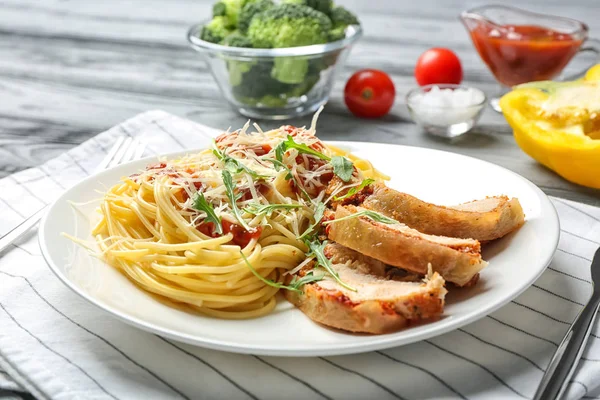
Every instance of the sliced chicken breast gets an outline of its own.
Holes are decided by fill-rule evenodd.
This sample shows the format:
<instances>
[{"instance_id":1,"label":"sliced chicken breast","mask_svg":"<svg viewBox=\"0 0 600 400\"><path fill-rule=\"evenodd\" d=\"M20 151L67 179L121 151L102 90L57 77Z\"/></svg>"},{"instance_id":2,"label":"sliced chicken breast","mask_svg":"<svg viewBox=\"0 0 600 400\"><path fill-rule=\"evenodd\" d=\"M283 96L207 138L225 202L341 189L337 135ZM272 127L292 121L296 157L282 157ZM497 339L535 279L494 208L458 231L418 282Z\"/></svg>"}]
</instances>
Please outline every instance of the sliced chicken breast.
<instances>
[{"instance_id":1,"label":"sliced chicken breast","mask_svg":"<svg viewBox=\"0 0 600 400\"><path fill-rule=\"evenodd\" d=\"M410 322L439 317L443 312L445 292L443 277L436 273L430 273L427 278L420 282L410 282L390 280L381 275L385 268L385 264L337 244L331 243L325 247L325 255L330 259L333 268L339 275L341 280L357 290L353 291L339 285L331 276L326 276L323 280L303 286L303 294L290 291L284 292L286 298L314 321L336 328L353 332L361 332L377 334L389 332L403 328ZM298 273L302 277L312 267L306 267Z\"/></svg>"},{"instance_id":2,"label":"sliced chicken breast","mask_svg":"<svg viewBox=\"0 0 600 400\"><path fill-rule=\"evenodd\" d=\"M517 198L510 199L506 196L492 197L450 207L441 206L428 203L405 193L399 192L382 184L374 184L371 189L372 193L366 196L361 206L378 212L405 224L414 229L427 234L463 238L470 238L482 241L490 241L501 237L519 228L524 222L524 212Z\"/></svg>"},{"instance_id":3,"label":"sliced chicken breast","mask_svg":"<svg viewBox=\"0 0 600 400\"><path fill-rule=\"evenodd\" d=\"M334 221L346 217L365 209L347 204L347 206L338 206L335 212L335 219L328 225L326 232L329 239L365 255L377 259L384 263L423 275L427 273L429 264L447 281L452 282L459 286L463 286L469 283L488 263L481 259L480 244L477 240L456 238L424 234L401 223L389 224L378 222L363 216L338 221Z\"/></svg>"}]
</instances>

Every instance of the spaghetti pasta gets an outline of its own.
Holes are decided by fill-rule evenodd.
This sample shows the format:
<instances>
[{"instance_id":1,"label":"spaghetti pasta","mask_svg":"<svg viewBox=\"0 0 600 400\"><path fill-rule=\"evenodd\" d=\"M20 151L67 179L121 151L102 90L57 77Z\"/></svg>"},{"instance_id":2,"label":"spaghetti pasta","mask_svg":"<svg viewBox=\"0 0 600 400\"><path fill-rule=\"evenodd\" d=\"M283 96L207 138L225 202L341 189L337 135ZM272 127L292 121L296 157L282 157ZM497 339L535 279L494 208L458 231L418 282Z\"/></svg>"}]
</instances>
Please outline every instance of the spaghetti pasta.
<instances>
[{"instance_id":1,"label":"spaghetti pasta","mask_svg":"<svg viewBox=\"0 0 600 400\"><path fill-rule=\"evenodd\" d=\"M355 180L344 187L352 186L366 178L381 180L387 179L369 163L332 146L325 145L314 136L314 123L310 129L287 126L266 132L247 133L248 125L240 130L224 134L217 138L212 149L151 165L139 173L124 178L106 193L99 209L101 219L93 230L100 256L142 289L172 301L183 303L209 316L234 319L250 318L268 314L276 305L277 284L283 280L283 274L296 268L306 257L308 246L299 238L315 221L315 211L319 202L325 201L327 184L335 172L328 159L334 156L345 156L353 162Z\"/></svg>"}]
</instances>

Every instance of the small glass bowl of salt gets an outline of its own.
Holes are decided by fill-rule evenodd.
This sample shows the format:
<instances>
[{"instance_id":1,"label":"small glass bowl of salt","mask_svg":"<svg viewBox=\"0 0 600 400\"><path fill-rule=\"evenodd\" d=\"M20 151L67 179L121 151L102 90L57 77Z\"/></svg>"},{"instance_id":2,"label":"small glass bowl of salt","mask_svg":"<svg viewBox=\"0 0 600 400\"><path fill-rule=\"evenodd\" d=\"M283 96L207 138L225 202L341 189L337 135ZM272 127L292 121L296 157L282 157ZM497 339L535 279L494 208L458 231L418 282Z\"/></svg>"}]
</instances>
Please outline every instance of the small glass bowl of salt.
<instances>
[{"instance_id":1,"label":"small glass bowl of salt","mask_svg":"<svg viewBox=\"0 0 600 400\"><path fill-rule=\"evenodd\" d=\"M449 138L457 137L471 130L478 120L486 103L486 97L483 91L472 87L450 84L425 85L412 89L406 96L406 103L413 120L426 131L434 135Z\"/></svg>"}]
</instances>

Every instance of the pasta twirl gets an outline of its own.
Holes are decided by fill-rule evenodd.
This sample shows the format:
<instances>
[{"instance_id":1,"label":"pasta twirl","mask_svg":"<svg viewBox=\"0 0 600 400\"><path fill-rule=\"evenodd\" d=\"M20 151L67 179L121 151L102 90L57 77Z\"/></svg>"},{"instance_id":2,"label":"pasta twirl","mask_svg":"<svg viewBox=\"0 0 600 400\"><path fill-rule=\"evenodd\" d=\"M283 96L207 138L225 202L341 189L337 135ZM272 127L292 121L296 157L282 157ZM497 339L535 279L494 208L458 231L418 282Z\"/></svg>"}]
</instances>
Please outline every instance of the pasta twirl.
<instances>
[{"instance_id":1,"label":"pasta twirl","mask_svg":"<svg viewBox=\"0 0 600 400\"><path fill-rule=\"evenodd\" d=\"M281 282L285 273L295 268L306 258L307 246L299 237L315 222L314 214L318 203L325 201L327 184L333 175L332 165L326 160L336 155L343 155L354 161L356 182L368 178L383 180L387 178L375 170L369 162L347 154L341 149L326 146L314 136L314 130L285 126L273 131L246 133L247 126L241 130L222 135L216 139L213 148L175 160L166 160L149 166L143 171L124 178L106 193L99 209L100 219L92 232L99 249L98 255L142 289L176 302L187 304L200 312L214 317L235 319L250 318L267 314L275 308L278 289L268 282ZM294 144L282 147L285 140Z\"/></svg>"}]
</instances>

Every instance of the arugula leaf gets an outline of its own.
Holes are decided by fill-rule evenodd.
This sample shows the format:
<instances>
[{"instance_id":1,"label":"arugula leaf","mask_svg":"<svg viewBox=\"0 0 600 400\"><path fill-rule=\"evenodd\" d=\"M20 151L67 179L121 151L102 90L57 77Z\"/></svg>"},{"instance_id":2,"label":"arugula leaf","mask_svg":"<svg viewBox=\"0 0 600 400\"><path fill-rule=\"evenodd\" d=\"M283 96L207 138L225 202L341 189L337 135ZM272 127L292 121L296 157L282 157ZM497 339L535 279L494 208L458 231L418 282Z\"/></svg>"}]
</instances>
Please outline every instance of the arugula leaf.
<instances>
[{"instance_id":1,"label":"arugula leaf","mask_svg":"<svg viewBox=\"0 0 600 400\"><path fill-rule=\"evenodd\" d=\"M357 290L342 281L338 274L333 268L330 260L326 257L324 253L324 249L327 244L326 241L321 243L317 240L313 240L315 241L305 242L309 248L310 252L308 256L314 255L316 258L318 266L322 266L340 285L348 289L356 292Z\"/></svg>"},{"instance_id":2,"label":"arugula leaf","mask_svg":"<svg viewBox=\"0 0 600 400\"><path fill-rule=\"evenodd\" d=\"M224 168L228 170L232 173L235 174L240 173L244 171L244 167L243 165L232 158L226 157L228 158L224 158L223 163L224 161Z\"/></svg>"},{"instance_id":3,"label":"arugula leaf","mask_svg":"<svg viewBox=\"0 0 600 400\"><path fill-rule=\"evenodd\" d=\"M303 206L300 204L270 204L266 205L257 203L252 203L247 205L244 209L244 211L255 215L265 215L269 217L272 215L272 212L278 209L285 210L300 208Z\"/></svg>"},{"instance_id":4,"label":"arugula leaf","mask_svg":"<svg viewBox=\"0 0 600 400\"><path fill-rule=\"evenodd\" d=\"M299 151L297 152L315 156L323 160L330 161L331 158L322 153L315 150L311 148L305 144L295 142L292 136L288 135L286 140L282 141L276 148L276 158L280 161L282 161L283 154L289 149L295 149Z\"/></svg>"},{"instance_id":5,"label":"arugula leaf","mask_svg":"<svg viewBox=\"0 0 600 400\"><path fill-rule=\"evenodd\" d=\"M264 160L272 163L276 171L279 171L279 168L284 168L288 173L284 179L289 180L293 178L292 172L291 171L289 167L282 162L276 159L266 158Z\"/></svg>"},{"instance_id":6,"label":"arugula leaf","mask_svg":"<svg viewBox=\"0 0 600 400\"><path fill-rule=\"evenodd\" d=\"M212 145L212 152L219 160L224 161L226 156L223 150L222 152L218 147L215 140L213 138Z\"/></svg>"},{"instance_id":7,"label":"arugula leaf","mask_svg":"<svg viewBox=\"0 0 600 400\"><path fill-rule=\"evenodd\" d=\"M240 255L248 267L254 275L266 284L273 287L280 289L284 289L300 293L304 293L298 287L298 285L291 286L287 286L281 283L265 278L256 271L252 266L244 254L240 250Z\"/></svg>"},{"instance_id":8,"label":"arugula leaf","mask_svg":"<svg viewBox=\"0 0 600 400\"><path fill-rule=\"evenodd\" d=\"M275 149L275 153L277 161L282 162L283 160L283 156L286 150L286 145L284 140L277 145Z\"/></svg>"},{"instance_id":9,"label":"arugula leaf","mask_svg":"<svg viewBox=\"0 0 600 400\"><path fill-rule=\"evenodd\" d=\"M302 193L309 202L311 201L311 197L310 196L306 191L293 176L293 175L289 167L282 162L276 159L272 159L268 158L263 160L273 163L275 169L278 170L278 167L284 168L288 173L285 177L286 181L292 179L296 187L300 189Z\"/></svg>"},{"instance_id":10,"label":"arugula leaf","mask_svg":"<svg viewBox=\"0 0 600 400\"><path fill-rule=\"evenodd\" d=\"M335 174L341 178L344 182L348 182L351 178L353 173L353 163L348 159L342 156L335 156L332 158L322 153L311 148L307 145L303 143L299 143L295 142L292 136L288 134L287 138L278 145L275 150L276 158L279 162L282 162L284 153L289 149L296 149L301 154L309 154L331 163Z\"/></svg>"},{"instance_id":11,"label":"arugula leaf","mask_svg":"<svg viewBox=\"0 0 600 400\"><path fill-rule=\"evenodd\" d=\"M237 220L244 229L250 232L252 229L243 218L239 209L236 203L239 197L235 195L234 190L235 186L230 172L227 170L223 170L222 175L223 183L226 189L226 193L230 203L231 203L232 212Z\"/></svg>"},{"instance_id":12,"label":"arugula leaf","mask_svg":"<svg viewBox=\"0 0 600 400\"><path fill-rule=\"evenodd\" d=\"M362 181L360 185L350 188L346 194L342 196L337 197L337 196L332 200L336 201L340 201L352 196L369 185L375 182L375 180L370 178L367 178Z\"/></svg>"},{"instance_id":13,"label":"arugula leaf","mask_svg":"<svg viewBox=\"0 0 600 400\"><path fill-rule=\"evenodd\" d=\"M310 271L304 276L300 278L297 277L299 276L294 276L294 277L290 283L290 287L294 288L299 289L306 284L307 284L320 281L325 277L322 275L314 275L314 271Z\"/></svg>"},{"instance_id":14,"label":"arugula leaf","mask_svg":"<svg viewBox=\"0 0 600 400\"><path fill-rule=\"evenodd\" d=\"M341 156L335 156L331 159L331 163L333 167L334 174L336 175L345 182L349 182L352 177L354 169L353 164L350 160L345 157Z\"/></svg>"},{"instance_id":15,"label":"arugula leaf","mask_svg":"<svg viewBox=\"0 0 600 400\"><path fill-rule=\"evenodd\" d=\"M309 236L315 229L320 223L324 215L325 209L325 205L323 202L319 202L316 207L315 210L314 214L315 222L309 226L305 232L300 236L298 238L299 240L303 240Z\"/></svg>"},{"instance_id":16,"label":"arugula leaf","mask_svg":"<svg viewBox=\"0 0 600 400\"><path fill-rule=\"evenodd\" d=\"M369 210L363 210L356 213L340 218L324 222L323 224L325 225L340 221L356 218L364 216L376 222L387 224L399 224L399 222L395 220L385 216L377 212Z\"/></svg>"},{"instance_id":17,"label":"arugula leaf","mask_svg":"<svg viewBox=\"0 0 600 400\"><path fill-rule=\"evenodd\" d=\"M206 222L212 222L215 227L215 231L219 234L223 234L221 219L217 216L212 205L206 199L203 193L197 192L195 196L192 208L196 210L205 212L207 216L204 220Z\"/></svg>"},{"instance_id":18,"label":"arugula leaf","mask_svg":"<svg viewBox=\"0 0 600 400\"><path fill-rule=\"evenodd\" d=\"M216 147L216 144L213 140L213 148L212 152L218 159L224 163L224 168L228 170L232 173L237 174L243 172L248 173L252 178L256 179L267 178L268 176L259 174L255 171L249 168L239 160L228 155L224 152L220 150Z\"/></svg>"}]
</instances>

